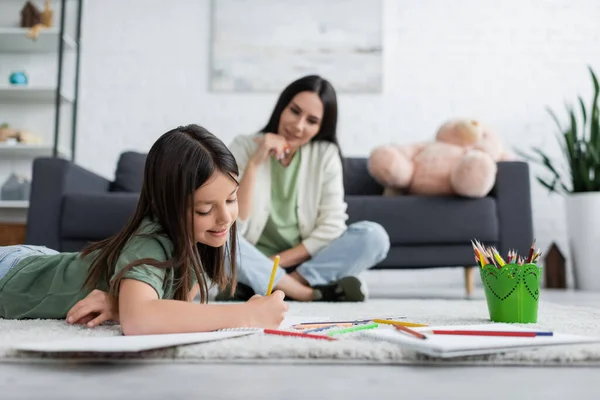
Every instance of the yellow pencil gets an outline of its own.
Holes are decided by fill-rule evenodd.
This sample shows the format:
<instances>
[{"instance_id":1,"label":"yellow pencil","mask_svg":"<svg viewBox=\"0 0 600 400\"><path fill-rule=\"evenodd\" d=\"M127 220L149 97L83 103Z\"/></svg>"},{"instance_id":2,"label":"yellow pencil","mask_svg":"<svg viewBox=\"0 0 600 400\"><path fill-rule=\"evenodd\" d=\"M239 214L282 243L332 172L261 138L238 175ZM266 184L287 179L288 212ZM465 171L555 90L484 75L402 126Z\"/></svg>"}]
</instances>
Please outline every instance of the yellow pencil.
<instances>
[{"instance_id":1,"label":"yellow pencil","mask_svg":"<svg viewBox=\"0 0 600 400\"><path fill-rule=\"evenodd\" d=\"M397 325L409 327L424 327L429 325L408 322L396 321L388 320L374 319L373 322L377 323L393 325Z\"/></svg>"},{"instance_id":2,"label":"yellow pencil","mask_svg":"<svg viewBox=\"0 0 600 400\"><path fill-rule=\"evenodd\" d=\"M278 255L274 257L274 262L271 275L270 280L266 294L268 296L271 294L273 287L275 277L277 269L279 264L280 256Z\"/></svg>"}]
</instances>

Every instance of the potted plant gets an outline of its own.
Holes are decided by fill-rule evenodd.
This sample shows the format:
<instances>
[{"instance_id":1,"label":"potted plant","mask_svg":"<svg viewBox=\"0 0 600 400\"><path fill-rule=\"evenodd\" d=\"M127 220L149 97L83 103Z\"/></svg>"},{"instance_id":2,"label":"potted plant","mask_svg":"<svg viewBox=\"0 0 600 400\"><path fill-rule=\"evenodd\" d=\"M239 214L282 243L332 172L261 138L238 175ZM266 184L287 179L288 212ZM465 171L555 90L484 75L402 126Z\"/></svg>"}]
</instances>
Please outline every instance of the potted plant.
<instances>
[{"instance_id":1,"label":"potted plant","mask_svg":"<svg viewBox=\"0 0 600 400\"><path fill-rule=\"evenodd\" d=\"M568 119L567 125L563 126L559 119L551 109L547 109L559 129L557 136L567 168L559 168L544 151L538 148L533 148L534 156L524 155L528 158L542 165L549 173L549 177L536 177L537 181L553 193L558 193L565 196L568 239L571 255L575 287L584 290L600 290L600 268L597 264L600 259L600 113L598 104L599 94L599 82L592 68L588 67L592 79L594 91L591 103L587 108L582 98L578 96L578 104L574 109L572 105L567 105Z\"/></svg>"}]
</instances>

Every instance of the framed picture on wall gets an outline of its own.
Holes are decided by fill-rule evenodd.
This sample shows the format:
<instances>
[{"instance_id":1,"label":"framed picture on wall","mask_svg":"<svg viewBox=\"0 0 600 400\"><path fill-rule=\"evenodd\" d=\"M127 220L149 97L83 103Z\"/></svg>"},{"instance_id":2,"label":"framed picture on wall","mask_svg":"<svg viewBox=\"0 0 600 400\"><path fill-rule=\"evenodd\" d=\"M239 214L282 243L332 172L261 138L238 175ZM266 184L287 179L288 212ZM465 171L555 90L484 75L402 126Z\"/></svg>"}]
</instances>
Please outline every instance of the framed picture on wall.
<instances>
[{"instance_id":1,"label":"framed picture on wall","mask_svg":"<svg viewBox=\"0 0 600 400\"><path fill-rule=\"evenodd\" d=\"M371 93L382 92L382 0L305 0L300 2L295 0L212 0L210 88L216 92L277 92L292 81L304 75L319 74L332 82L338 92Z\"/></svg>"}]
</instances>

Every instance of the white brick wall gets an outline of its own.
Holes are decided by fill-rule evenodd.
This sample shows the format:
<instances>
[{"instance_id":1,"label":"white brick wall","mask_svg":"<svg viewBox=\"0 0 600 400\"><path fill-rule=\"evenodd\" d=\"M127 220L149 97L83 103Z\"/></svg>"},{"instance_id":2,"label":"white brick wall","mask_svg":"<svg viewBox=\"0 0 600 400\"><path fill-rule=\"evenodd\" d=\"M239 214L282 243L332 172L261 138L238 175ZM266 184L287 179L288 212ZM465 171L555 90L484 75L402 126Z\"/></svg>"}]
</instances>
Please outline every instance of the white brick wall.
<instances>
[{"instance_id":1,"label":"white brick wall","mask_svg":"<svg viewBox=\"0 0 600 400\"><path fill-rule=\"evenodd\" d=\"M595 0L402 0L385 0L384 5L384 92L379 95L340 95L340 137L344 154L365 156L375 146L392 141L403 143L431 138L440 124L449 117L467 116L481 119L497 129L509 145L525 148L536 144L558 155L552 133L554 126L544 108L548 105L564 116L564 100L574 100L579 93L590 99L591 87L586 67L590 63L600 75L600 2ZM77 162L103 175L112 178L118 154L125 149L147 150L157 136L173 126L195 122L204 125L227 142L236 134L256 131L266 122L277 96L270 94L213 94L208 91L210 12L210 0L104 0L86 2L85 7L80 111ZM565 249L564 206L558 196L549 196L533 181L535 232L543 251L556 240Z\"/></svg>"}]
</instances>

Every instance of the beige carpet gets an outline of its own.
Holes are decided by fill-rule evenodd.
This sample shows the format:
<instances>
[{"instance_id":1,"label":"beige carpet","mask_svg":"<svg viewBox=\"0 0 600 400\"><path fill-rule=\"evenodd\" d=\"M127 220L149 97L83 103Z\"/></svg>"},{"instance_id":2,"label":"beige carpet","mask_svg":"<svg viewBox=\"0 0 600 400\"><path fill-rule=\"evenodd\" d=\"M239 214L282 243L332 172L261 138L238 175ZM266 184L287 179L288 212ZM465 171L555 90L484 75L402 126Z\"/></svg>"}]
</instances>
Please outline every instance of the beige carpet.
<instances>
[{"instance_id":1,"label":"beige carpet","mask_svg":"<svg viewBox=\"0 0 600 400\"><path fill-rule=\"evenodd\" d=\"M353 339L349 334L339 341L327 341L266 335L255 335L240 338L142 353L128 356L114 355L110 357L84 354L76 355L47 355L43 361L58 359L80 360L89 358L137 361L184 362L188 363L213 361L228 362L287 362L394 363L402 364L425 363L552 365L561 364L600 365L600 344L551 347L490 356L481 356L448 361L432 360L403 349L394 344ZM362 304L302 303L290 303L290 314L300 316L327 316L333 319L353 319L383 316L404 315L408 320L432 325L477 324L489 322L484 300L383 300L375 299ZM0 319L0 361L27 361L42 360L42 356L15 352L10 347L18 342L45 341L92 336L107 336L120 334L118 325L104 326L92 330L67 325L61 321L40 320L16 321ZM532 326L567 333L600 336L600 309L565 306L541 302L538 324Z\"/></svg>"}]
</instances>

